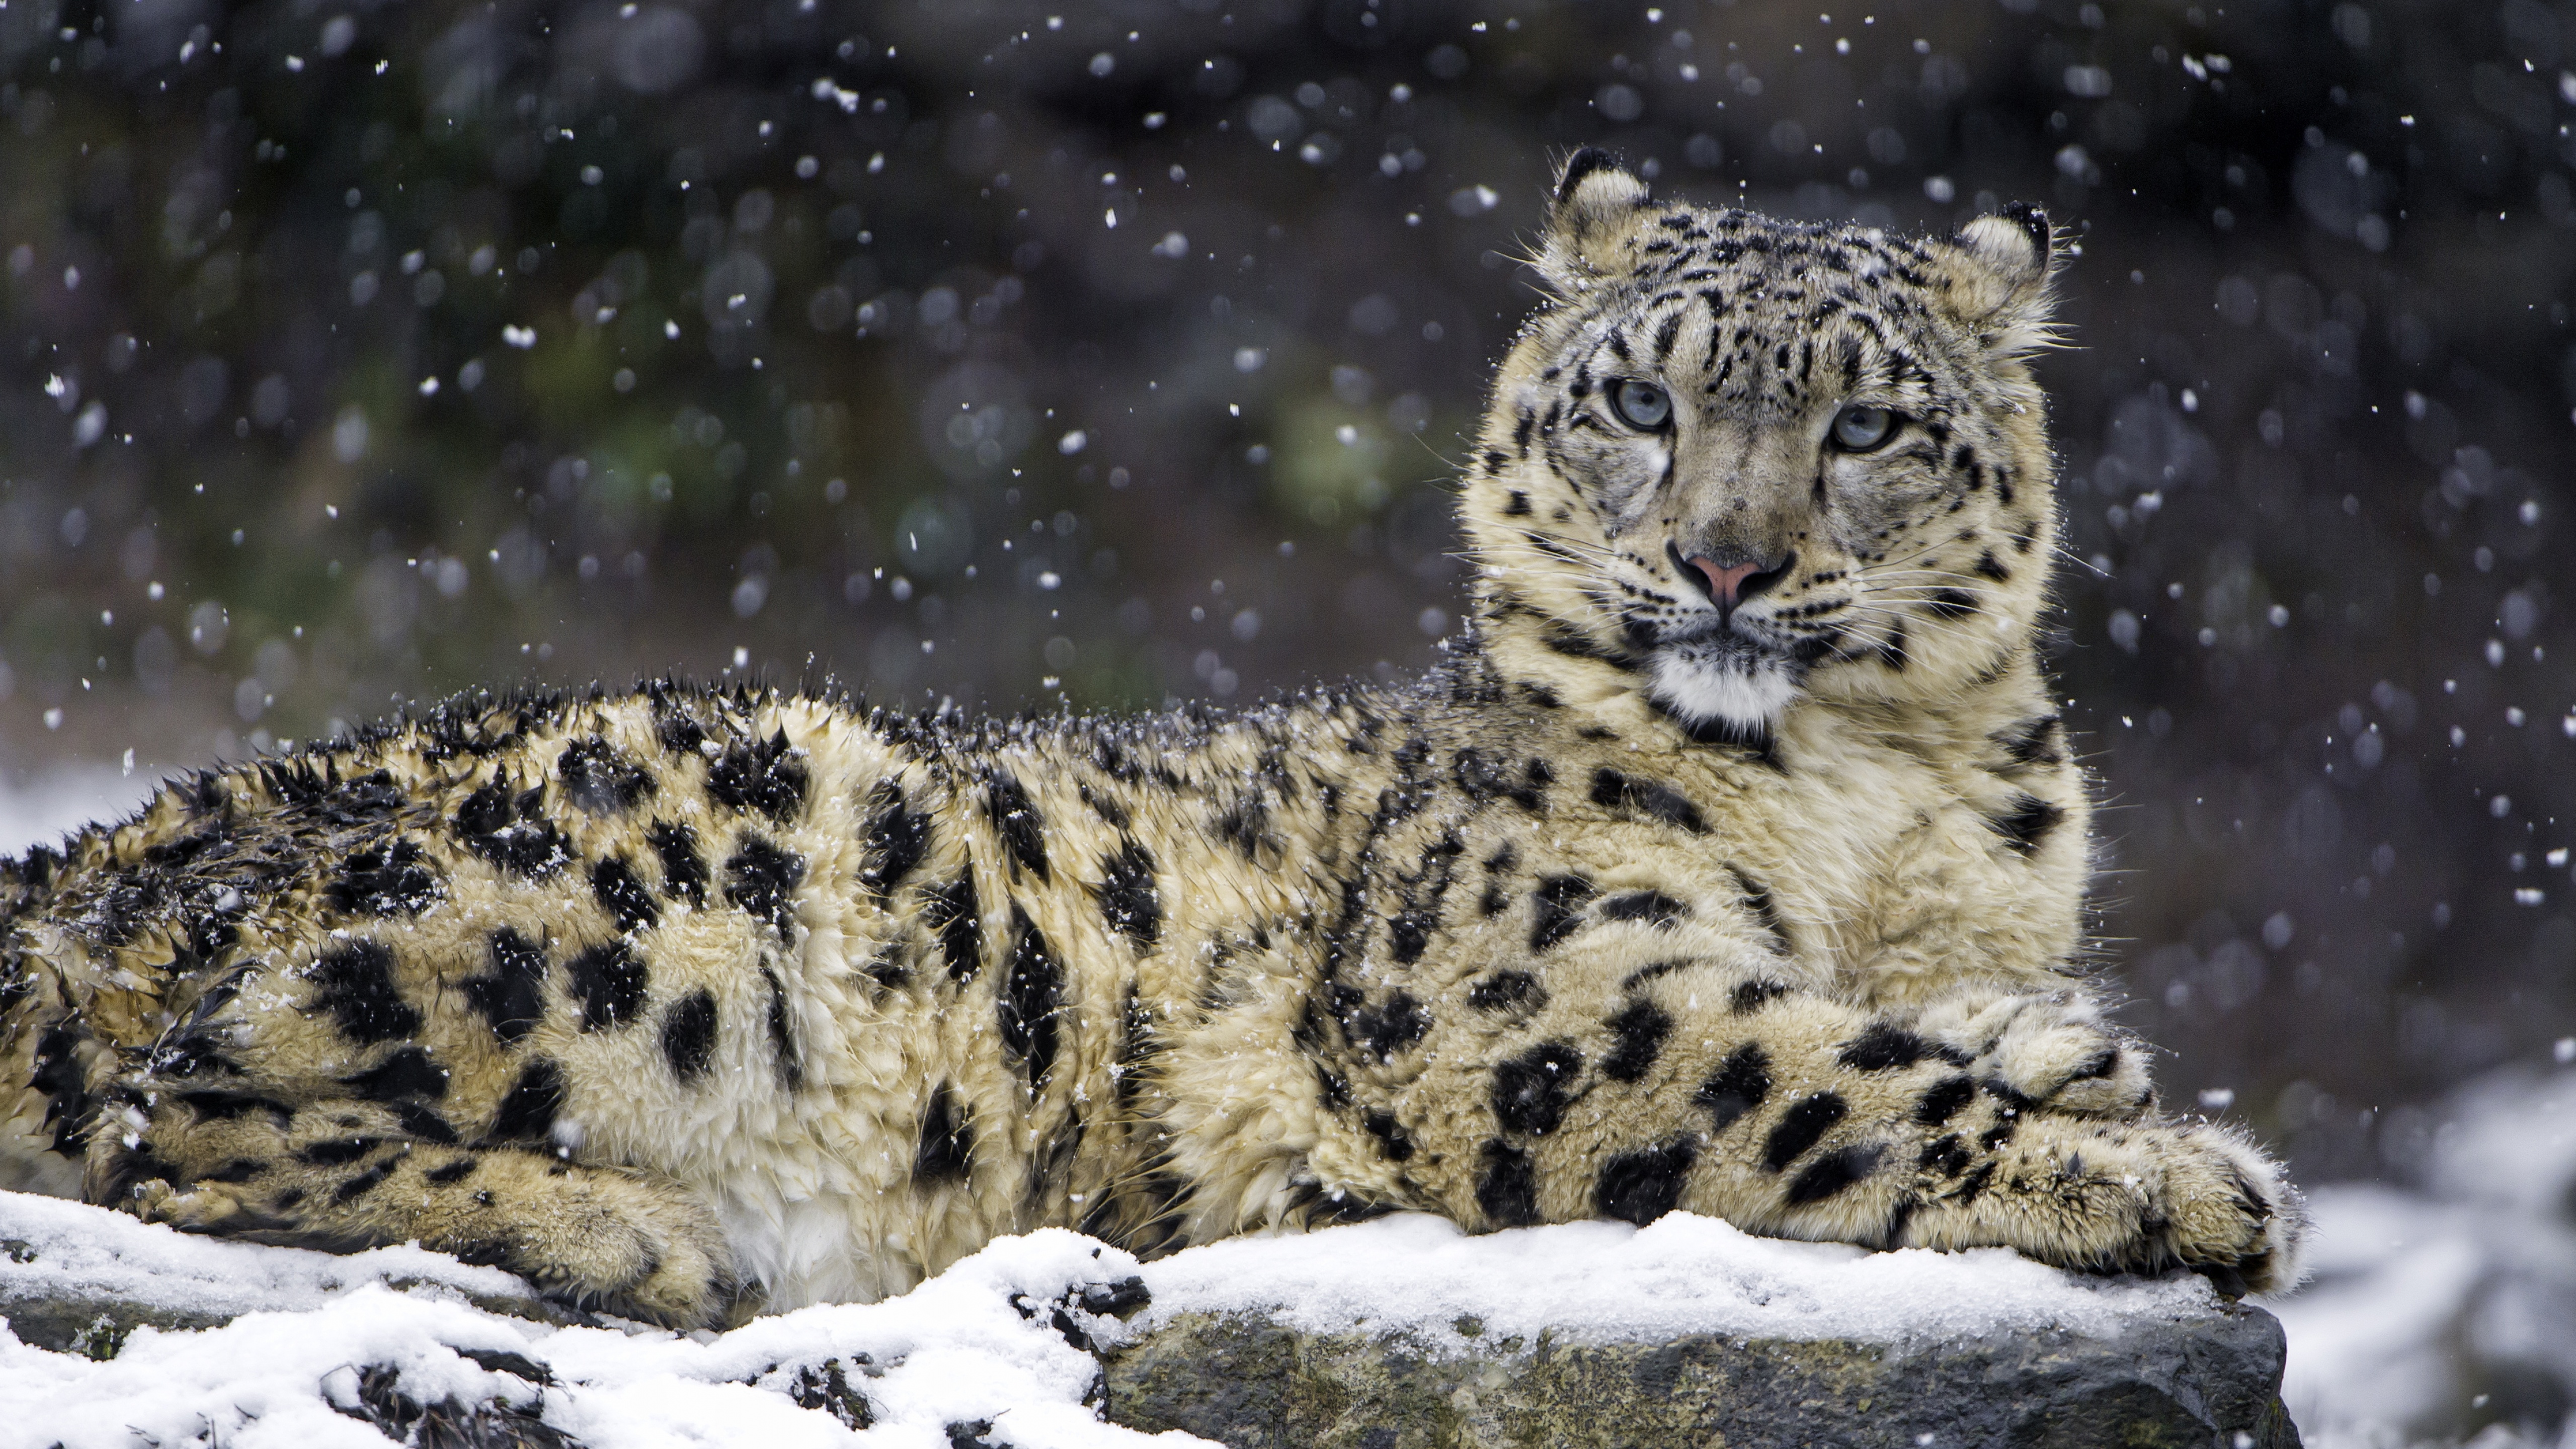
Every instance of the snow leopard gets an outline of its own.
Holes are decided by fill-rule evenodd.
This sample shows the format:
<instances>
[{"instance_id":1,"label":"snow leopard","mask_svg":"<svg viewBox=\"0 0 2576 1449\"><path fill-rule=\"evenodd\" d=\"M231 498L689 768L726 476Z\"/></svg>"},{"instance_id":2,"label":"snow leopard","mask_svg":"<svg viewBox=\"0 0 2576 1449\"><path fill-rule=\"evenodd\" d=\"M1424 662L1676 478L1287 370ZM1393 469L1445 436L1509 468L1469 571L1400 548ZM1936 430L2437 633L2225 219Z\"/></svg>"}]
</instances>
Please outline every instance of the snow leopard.
<instances>
[{"instance_id":1,"label":"snow leopard","mask_svg":"<svg viewBox=\"0 0 2576 1449\"><path fill-rule=\"evenodd\" d=\"M1710 1214L1753 1233L1896 1249L2000 1246L2076 1271L2198 1270L2231 1294L2295 1283L2304 1212L2282 1170L2236 1128L2160 1112L2145 1045L2110 1019L2084 925L2094 850L2085 777L2042 664L2058 518L2034 352L2050 344L2051 274L2065 254L2043 211L2010 207L1935 239L1664 201L1612 157L1585 149L1563 164L1532 259L1546 295L1509 348L1457 493L1473 574L1468 624L1420 677L1292 692L1248 708L990 718L870 707L828 684L469 694L323 743L173 778L133 816L30 851L0 872L0 1154L11 1186L82 1196L188 1232L341 1251L408 1241L509 1270L574 1307L685 1330L812 1302L895 1295L999 1235L1065 1225L1150 1257L1222 1236L1424 1210L1478 1232L1569 1220Z\"/></svg>"}]
</instances>

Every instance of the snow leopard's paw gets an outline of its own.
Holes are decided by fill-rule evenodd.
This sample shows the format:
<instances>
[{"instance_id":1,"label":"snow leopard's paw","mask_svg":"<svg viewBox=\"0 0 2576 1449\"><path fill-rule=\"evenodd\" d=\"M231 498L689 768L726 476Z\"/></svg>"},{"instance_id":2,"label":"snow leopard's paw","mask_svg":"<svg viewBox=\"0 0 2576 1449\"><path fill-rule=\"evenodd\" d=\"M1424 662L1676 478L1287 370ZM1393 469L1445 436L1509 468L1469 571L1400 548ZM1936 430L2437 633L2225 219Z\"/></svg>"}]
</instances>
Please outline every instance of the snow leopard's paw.
<instances>
[{"instance_id":1,"label":"snow leopard's paw","mask_svg":"<svg viewBox=\"0 0 2576 1449\"><path fill-rule=\"evenodd\" d=\"M738 1278L730 1249L713 1214L679 1185L654 1175L603 1167L562 1168L534 1154L488 1153L477 1176L485 1201L452 1205L454 1227L437 1237L452 1240L467 1259L492 1263L525 1277L543 1293L576 1306L682 1329L725 1327L750 1316L760 1297Z\"/></svg>"},{"instance_id":2,"label":"snow leopard's paw","mask_svg":"<svg viewBox=\"0 0 2576 1449\"><path fill-rule=\"evenodd\" d=\"M2283 1291L2298 1285L2306 1275L2303 1254L2309 1228L2304 1200L2276 1162L2232 1129L2204 1123L2170 1129L2179 1152L2171 1157L2165 1178L2167 1230L2175 1260L2204 1274L2227 1297Z\"/></svg>"},{"instance_id":3,"label":"snow leopard's paw","mask_svg":"<svg viewBox=\"0 0 2576 1449\"><path fill-rule=\"evenodd\" d=\"M2208 1123L2107 1123L2044 1115L2024 1116L1988 1170L1973 1174L1975 1191L1958 1188L1929 1199L1908 1242L1947 1248L1997 1242L2061 1267L2082 1271L2156 1273L2182 1266L2203 1274L2226 1296L2282 1290L2298 1283L2307 1224L2303 1201L2273 1161L2235 1132Z\"/></svg>"},{"instance_id":4,"label":"snow leopard's paw","mask_svg":"<svg viewBox=\"0 0 2576 1449\"><path fill-rule=\"evenodd\" d=\"M2132 1121L2152 1109L2156 1099L2148 1068L2148 1050L2141 1042L2103 1020L2099 1008L2089 995L2069 990L1949 1004L1926 1013L1920 1024L1925 1034L1969 1058L1966 1070L1985 1086L2020 1108Z\"/></svg>"}]
</instances>

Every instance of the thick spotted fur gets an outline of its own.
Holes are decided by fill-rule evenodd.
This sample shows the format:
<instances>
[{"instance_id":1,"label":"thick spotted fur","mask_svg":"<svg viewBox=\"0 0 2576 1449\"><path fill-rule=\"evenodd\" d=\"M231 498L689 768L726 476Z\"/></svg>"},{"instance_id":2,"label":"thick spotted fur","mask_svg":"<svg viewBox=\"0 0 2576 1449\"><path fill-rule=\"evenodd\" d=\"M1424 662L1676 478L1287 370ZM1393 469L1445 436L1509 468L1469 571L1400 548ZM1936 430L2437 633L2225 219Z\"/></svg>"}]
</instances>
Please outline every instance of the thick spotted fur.
<instances>
[{"instance_id":1,"label":"thick spotted fur","mask_svg":"<svg viewBox=\"0 0 2576 1449\"><path fill-rule=\"evenodd\" d=\"M569 1301L685 1326L771 1306L895 1293L1000 1233L1069 1224L1150 1253L1246 1229L1430 1209L1474 1228L1693 1209L1766 1233L1890 1246L2003 1245L2084 1270L2201 1269L2235 1290L2294 1282L2302 1211L2275 1165L2228 1129L2157 1115L2140 1046L2106 1022L2075 963L2089 859L2087 797L2033 649L2055 535L2051 464L2026 354L2044 338L2052 238L2036 211L1986 218L1936 241L1653 203L1635 178L1588 152L1567 166L1539 259L1552 294L1505 362L1460 503L1478 566L1472 631L1416 681L1314 692L1246 711L990 723L869 711L829 695L657 686L623 696L463 698L337 744L175 781L138 815L11 864L0 897L0 1149L16 1185L79 1194L193 1231L335 1249L410 1239L515 1270ZM1848 426L1853 407L1886 409L1893 431Z\"/></svg>"}]
</instances>

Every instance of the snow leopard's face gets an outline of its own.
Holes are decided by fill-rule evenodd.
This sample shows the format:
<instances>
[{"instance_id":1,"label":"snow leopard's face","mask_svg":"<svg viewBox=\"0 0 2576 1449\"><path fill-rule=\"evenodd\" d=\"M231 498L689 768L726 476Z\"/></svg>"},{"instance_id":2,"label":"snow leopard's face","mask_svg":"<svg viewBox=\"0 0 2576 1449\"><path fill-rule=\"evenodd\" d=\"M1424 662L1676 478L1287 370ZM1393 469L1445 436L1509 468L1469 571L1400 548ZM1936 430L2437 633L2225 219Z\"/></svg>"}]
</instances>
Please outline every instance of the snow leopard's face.
<instances>
[{"instance_id":1,"label":"snow leopard's face","mask_svg":"<svg viewBox=\"0 0 2576 1449\"><path fill-rule=\"evenodd\" d=\"M1549 649L1629 669L1656 704L1691 727L1759 734L1802 691L1900 697L1993 667L2000 649L2021 647L2044 588L2054 504L2038 394L2019 358L2042 339L2051 238L2035 210L1979 219L1946 243L1646 201L1644 186L1586 152L1568 164L1542 260L1560 300L1528 328L1502 373L1468 490L1468 527L1487 566L1488 613L1498 628L1525 627Z\"/></svg>"}]
</instances>

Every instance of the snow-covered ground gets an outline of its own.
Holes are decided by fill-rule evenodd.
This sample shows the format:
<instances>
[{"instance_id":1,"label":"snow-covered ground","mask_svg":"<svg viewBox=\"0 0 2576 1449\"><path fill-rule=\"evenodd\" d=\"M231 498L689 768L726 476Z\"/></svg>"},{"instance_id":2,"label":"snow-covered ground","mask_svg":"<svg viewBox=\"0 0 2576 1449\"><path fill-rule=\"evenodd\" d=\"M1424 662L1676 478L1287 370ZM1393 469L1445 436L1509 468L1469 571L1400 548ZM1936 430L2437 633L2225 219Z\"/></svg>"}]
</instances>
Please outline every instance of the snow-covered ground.
<instances>
[{"instance_id":1,"label":"snow-covered ground","mask_svg":"<svg viewBox=\"0 0 2576 1449\"><path fill-rule=\"evenodd\" d=\"M0 1193L0 1289L13 1295L73 1293L245 1316L206 1331L135 1330L111 1359L43 1351L0 1333L0 1443L124 1449L132 1444L380 1445L376 1432L354 1416L367 1367L389 1367L413 1401L518 1404L595 1449L643 1449L698 1444L949 1446L948 1425L984 1421L1019 1449L1200 1444L1188 1435L1148 1436L1100 1423L1086 1404L1097 1366L1054 1322L1058 1305L1083 1333L1108 1339L1128 1330L1082 1309L1083 1294L1140 1273L1153 1297L1139 1324L1180 1312L1260 1305L1313 1327L1417 1328L1427 1344L1458 1343L1450 1324L1472 1314L1501 1336L1554 1328L1560 1341L1658 1339L1687 1332L1919 1342L2049 1325L2104 1332L2124 1319L2191 1312L2213 1301L2201 1280L2087 1281L2000 1252L1887 1254L1753 1238L1719 1221L1677 1214L1643 1230L1616 1223L1576 1223L1469 1239L1444 1220L1412 1215L1310 1235L1212 1244L1150 1265L1060 1229L997 1242L905 1297L877 1305L809 1307L718 1336L544 1325L477 1310L462 1296L525 1293L508 1275L400 1247L349 1258L196 1239L80 1204ZM825 1409L799 1407L791 1388L823 1377L831 1360L856 1377L874 1422L862 1433Z\"/></svg>"},{"instance_id":2,"label":"snow-covered ground","mask_svg":"<svg viewBox=\"0 0 2576 1449\"><path fill-rule=\"evenodd\" d=\"M983 1420L1024 1448L1203 1444L1178 1432L1153 1438L1100 1423L1087 1405L1096 1365L1053 1325L1055 1303L1087 1333L1119 1331L1080 1309L1081 1291L1141 1273L1155 1297L1148 1314L1258 1304L1315 1327L1357 1321L1433 1329L1471 1313L1500 1333L1643 1339L1686 1332L1892 1339L1946 1337L2053 1322L2081 1329L2121 1313L2178 1311L2207 1293L2198 1279L2146 1283L2080 1280L1999 1252L1882 1254L1753 1238L1717 1222L1677 1215L1642 1231L1614 1223L1573 1224L1469 1239L1439 1220L1408 1216L1307 1237L1217 1243L1150 1265L1057 1230L996 1243L906 1297L879 1305L810 1307L716 1337L547 1326L477 1310L464 1296L519 1291L508 1276L403 1248L346 1258L193 1239L70 1203L0 1195L0 1238L28 1245L0 1256L0 1285L116 1293L240 1319L204 1332L137 1331L106 1361L40 1350L0 1331L0 1449L21 1445L383 1445L379 1432L348 1412L369 1392L359 1370L387 1365L410 1400L513 1404L597 1449L714 1442L948 1447L947 1425ZM2272 1306L2289 1329L2288 1403L2313 1449L2391 1449L2467 1442L2479 1449L2576 1448L2576 1069L2509 1070L2449 1103L2419 1191L2359 1184L2315 1188L2316 1281ZM102 771L0 788L0 851L13 851L138 802L150 782ZM828 1360L857 1376L876 1422L864 1431L795 1401ZM510 1371L542 1363L550 1384Z\"/></svg>"}]
</instances>

